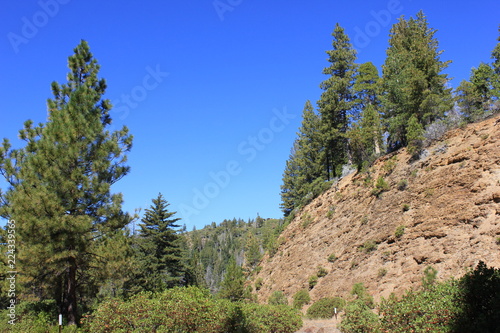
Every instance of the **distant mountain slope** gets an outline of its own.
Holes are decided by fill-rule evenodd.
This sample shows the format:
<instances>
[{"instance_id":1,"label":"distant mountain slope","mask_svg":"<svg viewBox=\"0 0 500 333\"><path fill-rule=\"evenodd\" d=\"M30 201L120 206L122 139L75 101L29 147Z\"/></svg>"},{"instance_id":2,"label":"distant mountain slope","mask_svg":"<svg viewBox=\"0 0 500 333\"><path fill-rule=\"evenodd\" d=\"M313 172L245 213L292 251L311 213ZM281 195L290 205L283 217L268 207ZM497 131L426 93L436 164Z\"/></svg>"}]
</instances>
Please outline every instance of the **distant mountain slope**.
<instances>
[{"instance_id":1,"label":"distant mountain slope","mask_svg":"<svg viewBox=\"0 0 500 333\"><path fill-rule=\"evenodd\" d=\"M312 301L329 296L347 296L354 283L362 282L376 299L394 292L400 295L405 289L420 287L424 269L430 265L438 270L438 280L461 275L482 260L489 266L500 267L500 124L496 123L500 116L448 132L443 140L430 146L419 160L412 161L404 149L379 159L368 173L354 173L341 180L299 212L281 235L280 246L273 258L266 254L260 262L262 267L252 280L262 279L264 285L257 291L260 302L266 302L273 291L283 290L289 299L300 289L309 288L308 279L318 271L318 265L329 271L310 292ZM388 185L384 191L384 182Z\"/></svg>"}]
</instances>

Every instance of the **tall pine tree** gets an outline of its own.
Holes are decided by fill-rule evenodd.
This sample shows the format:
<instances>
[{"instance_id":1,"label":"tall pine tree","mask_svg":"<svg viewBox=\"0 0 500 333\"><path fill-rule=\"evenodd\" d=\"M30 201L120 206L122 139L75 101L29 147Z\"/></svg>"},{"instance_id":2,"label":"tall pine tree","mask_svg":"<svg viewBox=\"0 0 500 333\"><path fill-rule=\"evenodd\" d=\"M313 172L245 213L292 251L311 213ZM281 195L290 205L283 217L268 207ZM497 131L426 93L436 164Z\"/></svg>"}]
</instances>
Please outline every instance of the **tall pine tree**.
<instances>
[{"instance_id":1,"label":"tall pine tree","mask_svg":"<svg viewBox=\"0 0 500 333\"><path fill-rule=\"evenodd\" d=\"M328 78L319 85L323 92L318 103L322 124L321 130L324 147L322 151L322 162L326 179L329 180L341 174L342 166L348 162L348 143L346 135L349 125L349 118L353 115L355 102L352 89L356 72L356 64L355 66L356 54L351 43L343 28L337 23L333 32L332 50L327 51L330 66L323 69L323 74L328 75Z\"/></svg>"},{"instance_id":2,"label":"tall pine tree","mask_svg":"<svg viewBox=\"0 0 500 333\"><path fill-rule=\"evenodd\" d=\"M443 51L438 50L438 42L435 36L436 30L430 28L424 14L421 10L416 17L405 20L403 16L391 29L386 61L383 66L383 85L384 89L383 100L385 112L384 116L388 127L390 148L395 149L407 144L407 130L408 122L412 115L415 115L419 123L424 127L443 116L445 112L452 109L453 103L451 89L447 87L448 77L441 72L449 65L450 61L443 62L439 59Z\"/></svg>"},{"instance_id":3,"label":"tall pine tree","mask_svg":"<svg viewBox=\"0 0 500 333\"><path fill-rule=\"evenodd\" d=\"M185 262L181 241L177 232L179 218L174 218L175 213L168 210L169 203L163 197L160 192L156 199L152 199L152 204L149 209L146 209L145 214L141 221L138 243L139 270L136 283L143 289L150 291L159 291L176 286L182 285L185 281L185 275L186 271Z\"/></svg>"},{"instance_id":4,"label":"tall pine tree","mask_svg":"<svg viewBox=\"0 0 500 333\"><path fill-rule=\"evenodd\" d=\"M84 293L97 290L89 286L93 276L107 264L103 260L104 242L109 242L118 237L123 237L123 229L131 218L121 210L122 198L120 194L111 194L110 187L129 172L129 167L125 165L127 152L132 148L132 138L126 127L112 133L105 129L111 122L109 111L111 107L110 102L102 97L106 89L106 81L98 77L99 67L86 42L82 40L68 60L70 70L67 84L52 83L53 99L48 99L48 119L46 123L34 126L32 121L26 121L19 137L26 142L25 148L13 149L6 138L0 150L0 169L10 186L2 196L1 216L16 220L19 280L25 288L24 294L30 293L39 299L55 299L71 325L78 323L78 306L82 296L94 297Z\"/></svg>"}]
</instances>

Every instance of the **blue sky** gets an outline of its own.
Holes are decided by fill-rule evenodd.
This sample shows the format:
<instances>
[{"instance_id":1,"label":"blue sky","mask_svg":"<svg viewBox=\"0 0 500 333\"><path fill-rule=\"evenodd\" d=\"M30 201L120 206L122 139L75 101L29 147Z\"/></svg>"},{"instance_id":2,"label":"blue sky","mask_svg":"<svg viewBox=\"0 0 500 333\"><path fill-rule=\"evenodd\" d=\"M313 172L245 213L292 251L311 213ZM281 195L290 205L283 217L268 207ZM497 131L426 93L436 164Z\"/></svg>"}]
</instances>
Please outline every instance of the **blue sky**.
<instances>
[{"instance_id":1,"label":"blue sky","mask_svg":"<svg viewBox=\"0 0 500 333\"><path fill-rule=\"evenodd\" d=\"M108 84L107 96L115 106L111 114L116 128L127 125L135 138L129 158L131 173L113 187L113 192L123 192L125 210L133 213L136 208L146 209L158 192L162 192L170 206L190 229L228 218L282 217L279 207L282 172L301 121L302 109L307 98L315 104L320 95L319 83L326 78L320 71L328 65L325 51L331 48L331 33L337 21L345 28L358 52L358 63L371 61L380 68L385 58L389 29L401 15L414 16L421 8L437 33L443 60L453 61L446 71L453 79L450 84L455 87L469 77L470 69L482 62L490 62L490 54L497 41L500 10L499 0L459 1L450 2L421 0L285 1L232 0L138 1L56 0L24 1L4 0L0 17L0 47L2 75L0 81L0 138L7 137L18 147L17 133L26 119L44 123L46 116L46 100L51 97L50 85L52 81L65 82L67 59L81 39L87 40Z\"/></svg>"}]
</instances>

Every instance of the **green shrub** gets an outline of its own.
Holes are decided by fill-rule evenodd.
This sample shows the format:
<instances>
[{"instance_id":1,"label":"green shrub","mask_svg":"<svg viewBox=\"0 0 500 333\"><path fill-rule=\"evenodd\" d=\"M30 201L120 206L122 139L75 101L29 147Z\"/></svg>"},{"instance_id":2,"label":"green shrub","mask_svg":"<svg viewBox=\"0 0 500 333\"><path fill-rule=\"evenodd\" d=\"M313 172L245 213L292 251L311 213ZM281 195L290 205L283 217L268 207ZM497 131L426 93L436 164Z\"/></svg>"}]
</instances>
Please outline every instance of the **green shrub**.
<instances>
[{"instance_id":1,"label":"green shrub","mask_svg":"<svg viewBox=\"0 0 500 333\"><path fill-rule=\"evenodd\" d=\"M351 295L356 296L356 299L362 301L368 308L373 309L375 306L375 304L372 296L368 294L365 287L363 283L358 283L354 284L352 289L351 291Z\"/></svg>"},{"instance_id":2,"label":"green shrub","mask_svg":"<svg viewBox=\"0 0 500 333\"><path fill-rule=\"evenodd\" d=\"M263 280L262 278L258 278L255 283L254 285L256 290L258 291L262 288L263 284Z\"/></svg>"},{"instance_id":3,"label":"green shrub","mask_svg":"<svg viewBox=\"0 0 500 333\"><path fill-rule=\"evenodd\" d=\"M153 332L160 328L164 332L223 332L231 329L235 314L234 307L231 302L224 300L215 300L208 291L193 287L169 289L160 294L141 293L133 297L129 301L111 300L101 303L97 310L87 319L86 325L89 331L94 333L123 332Z\"/></svg>"},{"instance_id":4,"label":"green shrub","mask_svg":"<svg viewBox=\"0 0 500 333\"><path fill-rule=\"evenodd\" d=\"M404 235L405 230L405 226L403 225L401 225L397 227L395 231L395 237L399 239L400 238Z\"/></svg>"},{"instance_id":5,"label":"green shrub","mask_svg":"<svg viewBox=\"0 0 500 333\"><path fill-rule=\"evenodd\" d=\"M435 282L437 277L437 270L431 266L428 266L424 271L424 276L422 279L422 287L425 289L430 289L431 286L434 285Z\"/></svg>"},{"instance_id":6,"label":"green shrub","mask_svg":"<svg viewBox=\"0 0 500 333\"><path fill-rule=\"evenodd\" d=\"M327 258L328 262L332 263L336 261L337 259L336 255L334 254L332 254Z\"/></svg>"},{"instance_id":7,"label":"green shrub","mask_svg":"<svg viewBox=\"0 0 500 333\"><path fill-rule=\"evenodd\" d=\"M313 222L313 220L309 213L305 213L301 218L302 223L301 224L302 228L305 229Z\"/></svg>"},{"instance_id":8,"label":"green shrub","mask_svg":"<svg viewBox=\"0 0 500 333\"><path fill-rule=\"evenodd\" d=\"M370 310L370 308L361 300L358 299L348 303L346 307L340 324L340 328L343 333L379 333L379 326L380 325L378 316ZM381 331L384 332L394 332L392 331Z\"/></svg>"},{"instance_id":9,"label":"green shrub","mask_svg":"<svg viewBox=\"0 0 500 333\"><path fill-rule=\"evenodd\" d=\"M284 305L276 306L248 303L242 303L238 305L238 310L243 319L242 324L239 328L230 330L228 332L262 333L276 332L277 333L292 333L298 331L302 326L302 319L300 313L296 310Z\"/></svg>"},{"instance_id":10,"label":"green shrub","mask_svg":"<svg viewBox=\"0 0 500 333\"><path fill-rule=\"evenodd\" d=\"M378 271L377 277L380 278L384 277L387 273L387 269L385 268L380 268Z\"/></svg>"},{"instance_id":11,"label":"green shrub","mask_svg":"<svg viewBox=\"0 0 500 333\"><path fill-rule=\"evenodd\" d=\"M288 305L288 300L286 296L283 291L274 291L271 295L268 300L268 304L273 305Z\"/></svg>"},{"instance_id":12,"label":"green shrub","mask_svg":"<svg viewBox=\"0 0 500 333\"><path fill-rule=\"evenodd\" d=\"M389 185L384 179L381 175L377 180L375 186L375 187L372 191L372 195L379 197L382 192L387 191L390 189Z\"/></svg>"},{"instance_id":13,"label":"green shrub","mask_svg":"<svg viewBox=\"0 0 500 333\"><path fill-rule=\"evenodd\" d=\"M309 286L310 290L311 289L315 287L318 282L318 277L317 275L313 275L309 277L309 282L308 280Z\"/></svg>"},{"instance_id":14,"label":"green shrub","mask_svg":"<svg viewBox=\"0 0 500 333\"><path fill-rule=\"evenodd\" d=\"M410 205L405 203L405 204L402 205L402 210L403 212L407 212L410 208Z\"/></svg>"},{"instance_id":15,"label":"green shrub","mask_svg":"<svg viewBox=\"0 0 500 333\"><path fill-rule=\"evenodd\" d=\"M327 218L331 219L333 216L335 212L335 206L331 206L333 207L330 207L327 213Z\"/></svg>"},{"instance_id":16,"label":"green shrub","mask_svg":"<svg viewBox=\"0 0 500 333\"><path fill-rule=\"evenodd\" d=\"M495 241L496 245L500 245L500 237L497 237Z\"/></svg>"},{"instance_id":17,"label":"green shrub","mask_svg":"<svg viewBox=\"0 0 500 333\"><path fill-rule=\"evenodd\" d=\"M392 295L386 300L382 299L379 310L381 317L381 332L403 333L410 332L420 333L427 332L434 332L438 333L453 332L451 328L455 319L455 315L458 310L454 301L457 290L455 281L440 284L428 290L416 291L410 290L399 299Z\"/></svg>"},{"instance_id":18,"label":"green shrub","mask_svg":"<svg viewBox=\"0 0 500 333\"><path fill-rule=\"evenodd\" d=\"M312 319L323 318L332 318L335 313L335 307L339 313L345 306L345 301L337 296L333 298L323 298L319 300L309 307L307 311L307 316Z\"/></svg>"},{"instance_id":19,"label":"green shrub","mask_svg":"<svg viewBox=\"0 0 500 333\"><path fill-rule=\"evenodd\" d=\"M368 253L376 250L377 248L377 244L376 242L372 240L369 240L367 241L361 245L360 250L366 253Z\"/></svg>"},{"instance_id":20,"label":"green shrub","mask_svg":"<svg viewBox=\"0 0 500 333\"><path fill-rule=\"evenodd\" d=\"M405 179L403 179L399 181L397 185L398 190L403 191L407 188L408 184L408 181Z\"/></svg>"},{"instance_id":21,"label":"green shrub","mask_svg":"<svg viewBox=\"0 0 500 333\"><path fill-rule=\"evenodd\" d=\"M320 266L318 266L317 276L320 278L325 276L329 273L328 272L324 267Z\"/></svg>"},{"instance_id":22,"label":"green shrub","mask_svg":"<svg viewBox=\"0 0 500 333\"><path fill-rule=\"evenodd\" d=\"M310 301L310 297L309 292L305 289L301 289L294 294L293 299L293 308L300 310L304 305L309 303Z\"/></svg>"}]
</instances>

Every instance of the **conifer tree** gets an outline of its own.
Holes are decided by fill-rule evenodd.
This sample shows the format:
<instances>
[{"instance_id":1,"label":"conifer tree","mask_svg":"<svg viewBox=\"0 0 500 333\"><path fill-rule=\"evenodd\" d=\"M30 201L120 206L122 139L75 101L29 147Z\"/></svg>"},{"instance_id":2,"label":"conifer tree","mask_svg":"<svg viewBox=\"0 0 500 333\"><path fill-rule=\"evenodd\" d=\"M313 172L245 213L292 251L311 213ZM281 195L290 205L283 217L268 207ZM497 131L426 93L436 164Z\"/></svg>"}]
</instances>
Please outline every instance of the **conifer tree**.
<instances>
[{"instance_id":1,"label":"conifer tree","mask_svg":"<svg viewBox=\"0 0 500 333\"><path fill-rule=\"evenodd\" d=\"M378 110L381 104L380 97L382 90L382 83L377 69L371 61L360 65L357 73L353 87L353 91L355 95L356 108L362 112L368 105L371 105Z\"/></svg>"},{"instance_id":2,"label":"conifer tree","mask_svg":"<svg viewBox=\"0 0 500 333\"><path fill-rule=\"evenodd\" d=\"M6 138L0 149L0 169L9 184L7 192L2 194L1 216L17 221L18 261L19 281L25 288L23 293L33 293L39 299L55 299L70 325L78 322L78 306L83 296L94 297L85 293L96 289L90 286L96 271L101 270L106 263L97 253L106 249L101 245L123 235L123 227L132 219L121 210L122 198L120 194L111 194L110 187L129 172L129 167L125 165L127 152L132 148L132 138L126 127L112 133L105 129L111 122L109 111L111 107L110 102L102 97L106 89L106 81L98 77L99 67L86 42L82 40L68 60L70 72L67 76L67 84L52 83L53 99L48 99L48 121L44 124L34 125L32 121L26 121L20 137L26 144L25 148L13 149Z\"/></svg>"},{"instance_id":3,"label":"conifer tree","mask_svg":"<svg viewBox=\"0 0 500 333\"><path fill-rule=\"evenodd\" d=\"M495 73L489 64L481 63L479 67L472 69L471 74L470 81L462 81L457 90L458 99L458 103L467 120L470 121L474 121L480 119L482 115L484 115L485 111L489 110L493 101L494 93L494 89Z\"/></svg>"},{"instance_id":4,"label":"conifer tree","mask_svg":"<svg viewBox=\"0 0 500 333\"><path fill-rule=\"evenodd\" d=\"M281 202L280 206L283 212L285 217L289 215L293 211L297 204L300 200L300 196L297 189L299 188L298 171L298 167L296 155L297 140L296 140L290 154L289 158L286 162L286 166L283 175L282 179L283 183L280 187L281 187Z\"/></svg>"},{"instance_id":5,"label":"conifer tree","mask_svg":"<svg viewBox=\"0 0 500 333\"><path fill-rule=\"evenodd\" d=\"M181 220L172 216L177 212L170 212L168 209L169 204L160 192L157 198L153 199L150 208L146 210L144 216L141 221L138 243L140 270L137 279L138 284L145 290L152 291L159 291L176 286L181 285L184 281L184 276L186 270L181 241L175 229L181 227L176 223Z\"/></svg>"},{"instance_id":6,"label":"conifer tree","mask_svg":"<svg viewBox=\"0 0 500 333\"><path fill-rule=\"evenodd\" d=\"M362 111L360 121L352 126L348 133L350 149L353 163L357 166L358 171L360 171L369 165L380 153L380 148L382 145L382 128L380 114L372 104L368 104Z\"/></svg>"},{"instance_id":7,"label":"conifer tree","mask_svg":"<svg viewBox=\"0 0 500 333\"><path fill-rule=\"evenodd\" d=\"M322 122L321 132L324 145L322 152L322 162L326 179L329 180L341 174L342 166L348 162L347 145L347 139L346 135L349 125L349 118L353 114L355 102L352 88L356 71L356 64L355 66L356 54L351 43L343 28L337 23L332 34L333 38L332 45L333 49L328 51L330 66L323 69L323 74L330 76L319 85L323 92L318 104Z\"/></svg>"},{"instance_id":8,"label":"conifer tree","mask_svg":"<svg viewBox=\"0 0 500 333\"><path fill-rule=\"evenodd\" d=\"M306 101L303 111L302 118L302 124L299 130L297 141L295 158L297 165L296 194L301 198L308 194L311 185L314 180L324 176L324 168L322 167L320 158L323 150L323 143L321 140L321 133L320 131L321 121L318 115L314 111L310 101Z\"/></svg>"},{"instance_id":9,"label":"conifer tree","mask_svg":"<svg viewBox=\"0 0 500 333\"><path fill-rule=\"evenodd\" d=\"M491 58L493 59L492 67L494 74L493 78L492 83L494 89L493 91L493 95L498 99L500 99L500 24L499 26L499 35L497 39L498 43L497 44L492 52Z\"/></svg>"},{"instance_id":10,"label":"conifer tree","mask_svg":"<svg viewBox=\"0 0 500 333\"><path fill-rule=\"evenodd\" d=\"M417 15L416 19L412 18L405 20L403 16L391 29L386 61L383 66L383 85L384 89L383 100L385 112L384 116L387 123L389 135L389 144L393 150L407 144L407 130L408 122L412 115L415 115L419 123L424 127L443 116L445 112L452 109L453 103L450 89L446 87L448 80L447 75L441 72L449 66L450 61L444 62L439 59L443 51L438 51L438 40L434 37L436 30L430 28L424 14L421 10Z\"/></svg>"},{"instance_id":11,"label":"conifer tree","mask_svg":"<svg viewBox=\"0 0 500 333\"><path fill-rule=\"evenodd\" d=\"M224 278L220 284L219 297L231 300L232 301L240 301L244 299L245 295L244 285L245 279L241 266L238 266L234 258L231 258L226 268L226 271L224 275Z\"/></svg>"}]
</instances>

